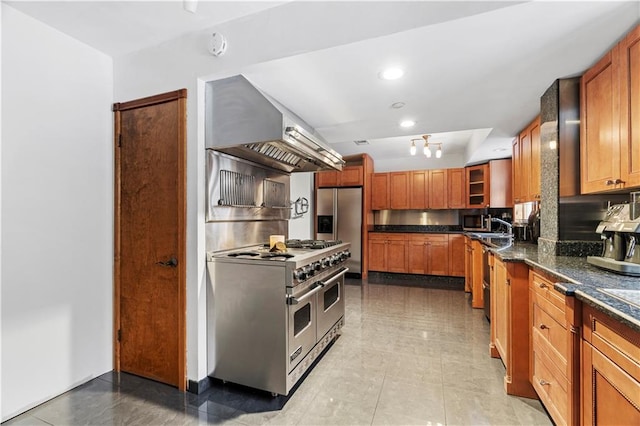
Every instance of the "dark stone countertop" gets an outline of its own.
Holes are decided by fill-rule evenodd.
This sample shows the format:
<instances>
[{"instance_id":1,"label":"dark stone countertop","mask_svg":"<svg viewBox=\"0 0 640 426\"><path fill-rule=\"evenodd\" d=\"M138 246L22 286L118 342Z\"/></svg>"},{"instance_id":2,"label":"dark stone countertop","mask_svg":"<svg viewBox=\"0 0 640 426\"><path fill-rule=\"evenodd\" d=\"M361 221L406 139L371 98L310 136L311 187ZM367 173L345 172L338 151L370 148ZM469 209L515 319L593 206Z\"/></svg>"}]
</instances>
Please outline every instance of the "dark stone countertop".
<instances>
[{"instance_id":1,"label":"dark stone countertop","mask_svg":"<svg viewBox=\"0 0 640 426\"><path fill-rule=\"evenodd\" d=\"M497 257L506 262L524 262L534 269L542 271L557 279L554 288L562 294L573 296L585 303L605 313L635 330L640 332L640 307L603 292L604 289L640 290L640 277L626 276L600 269L588 263L584 257L553 256L538 252L538 246L530 243L517 243L509 245L509 239L486 241L478 237Z\"/></svg>"},{"instance_id":2,"label":"dark stone countertop","mask_svg":"<svg viewBox=\"0 0 640 426\"><path fill-rule=\"evenodd\" d=\"M463 233L462 227L458 225L375 225L373 230L369 232L401 233L450 233L459 234Z\"/></svg>"}]
</instances>

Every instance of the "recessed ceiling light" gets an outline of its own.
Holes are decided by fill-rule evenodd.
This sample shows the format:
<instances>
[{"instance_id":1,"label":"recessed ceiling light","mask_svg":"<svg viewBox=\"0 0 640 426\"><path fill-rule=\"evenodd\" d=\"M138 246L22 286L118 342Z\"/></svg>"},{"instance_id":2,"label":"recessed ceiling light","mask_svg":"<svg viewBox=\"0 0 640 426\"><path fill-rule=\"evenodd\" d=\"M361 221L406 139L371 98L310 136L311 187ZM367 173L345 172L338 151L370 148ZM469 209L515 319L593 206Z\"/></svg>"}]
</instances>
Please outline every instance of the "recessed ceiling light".
<instances>
[{"instance_id":1,"label":"recessed ceiling light","mask_svg":"<svg viewBox=\"0 0 640 426\"><path fill-rule=\"evenodd\" d=\"M508 150L505 148L496 148L492 151L497 152L503 152Z\"/></svg>"},{"instance_id":2,"label":"recessed ceiling light","mask_svg":"<svg viewBox=\"0 0 640 426\"><path fill-rule=\"evenodd\" d=\"M405 103L403 102L396 102L390 105L392 106L389 106L393 109L399 109L405 106Z\"/></svg>"},{"instance_id":3,"label":"recessed ceiling light","mask_svg":"<svg viewBox=\"0 0 640 426\"><path fill-rule=\"evenodd\" d=\"M403 76L404 72L402 69L398 68L388 68L378 74L379 78L386 80L393 80L401 78Z\"/></svg>"},{"instance_id":4,"label":"recessed ceiling light","mask_svg":"<svg viewBox=\"0 0 640 426\"><path fill-rule=\"evenodd\" d=\"M369 142L366 140L355 140L354 142L355 144L360 146L361 145L369 145Z\"/></svg>"},{"instance_id":5,"label":"recessed ceiling light","mask_svg":"<svg viewBox=\"0 0 640 426\"><path fill-rule=\"evenodd\" d=\"M400 121L400 126L404 128L408 128L412 127L416 124L415 121L411 120L405 120L401 122Z\"/></svg>"}]
</instances>

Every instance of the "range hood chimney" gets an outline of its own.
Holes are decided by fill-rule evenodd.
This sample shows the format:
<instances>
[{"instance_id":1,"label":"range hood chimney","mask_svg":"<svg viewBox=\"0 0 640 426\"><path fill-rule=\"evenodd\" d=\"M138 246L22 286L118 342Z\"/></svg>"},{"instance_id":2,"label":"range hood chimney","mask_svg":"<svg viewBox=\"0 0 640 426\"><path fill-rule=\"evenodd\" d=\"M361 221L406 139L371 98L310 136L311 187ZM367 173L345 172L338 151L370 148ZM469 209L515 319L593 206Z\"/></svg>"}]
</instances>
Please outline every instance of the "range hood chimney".
<instances>
[{"instance_id":1,"label":"range hood chimney","mask_svg":"<svg viewBox=\"0 0 640 426\"><path fill-rule=\"evenodd\" d=\"M242 74L206 83L205 104L205 147L289 173L315 171L328 169L341 170L345 163L340 154L335 151L306 123L302 119L272 98L253 86Z\"/></svg>"}]
</instances>

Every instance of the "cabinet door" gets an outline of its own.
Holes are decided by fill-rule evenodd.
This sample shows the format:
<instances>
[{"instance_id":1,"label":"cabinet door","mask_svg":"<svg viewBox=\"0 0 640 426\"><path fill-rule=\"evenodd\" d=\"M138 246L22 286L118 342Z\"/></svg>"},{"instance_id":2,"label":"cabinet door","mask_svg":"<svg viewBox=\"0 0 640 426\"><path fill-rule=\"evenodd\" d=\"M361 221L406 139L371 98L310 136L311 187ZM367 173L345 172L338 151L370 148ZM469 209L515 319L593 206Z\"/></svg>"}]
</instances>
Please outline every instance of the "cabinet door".
<instances>
[{"instance_id":1,"label":"cabinet door","mask_svg":"<svg viewBox=\"0 0 640 426\"><path fill-rule=\"evenodd\" d=\"M389 209L389 173L373 173L371 180L372 185L371 196L371 210L384 210Z\"/></svg>"},{"instance_id":2,"label":"cabinet door","mask_svg":"<svg viewBox=\"0 0 640 426\"><path fill-rule=\"evenodd\" d=\"M582 376L584 401L583 406L583 424L586 426L602 424L619 425L640 425L640 383L590 344L584 340L583 345L583 355Z\"/></svg>"},{"instance_id":3,"label":"cabinet door","mask_svg":"<svg viewBox=\"0 0 640 426\"><path fill-rule=\"evenodd\" d=\"M466 172L467 196L466 200L467 204L467 208L482 208L489 207L489 165L487 164L482 164L484 165L472 166L465 168Z\"/></svg>"},{"instance_id":4,"label":"cabinet door","mask_svg":"<svg viewBox=\"0 0 640 426\"><path fill-rule=\"evenodd\" d=\"M614 189L620 177L619 109L617 85L617 71L618 65L614 60L617 50L615 48L603 57L596 65L585 72L581 80L581 136L580 151L581 173L581 193L591 193Z\"/></svg>"},{"instance_id":5,"label":"cabinet door","mask_svg":"<svg viewBox=\"0 0 640 426\"><path fill-rule=\"evenodd\" d=\"M443 169L439 170L429 170L429 208L434 209L444 209L448 208L448 190L447 169Z\"/></svg>"},{"instance_id":6,"label":"cabinet door","mask_svg":"<svg viewBox=\"0 0 640 426\"><path fill-rule=\"evenodd\" d=\"M428 201L428 171L421 170L423 171L415 171L411 172L410 181L410 209L424 209L429 208Z\"/></svg>"},{"instance_id":7,"label":"cabinet door","mask_svg":"<svg viewBox=\"0 0 640 426\"><path fill-rule=\"evenodd\" d=\"M465 275L465 245L464 236L461 234L449 234L448 237L449 265L449 276L464 277Z\"/></svg>"},{"instance_id":8,"label":"cabinet door","mask_svg":"<svg viewBox=\"0 0 640 426\"><path fill-rule=\"evenodd\" d=\"M427 274L427 267L428 257L427 242L425 238L421 236L412 236L409 240L408 244L409 248L408 253L408 272L412 274Z\"/></svg>"},{"instance_id":9,"label":"cabinet door","mask_svg":"<svg viewBox=\"0 0 640 426\"><path fill-rule=\"evenodd\" d=\"M620 109L621 125L620 129L621 147L621 178L625 183L625 187L635 187L640 186L640 25L628 34L620 44L620 92L621 96Z\"/></svg>"},{"instance_id":10,"label":"cabinet door","mask_svg":"<svg viewBox=\"0 0 640 426\"><path fill-rule=\"evenodd\" d=\"M506 267L502 261L495 259L494 264L494 272L495 284L492 288L492 300L495 301L495 310L492 310L492 319L491 326L495 328L495 345L498 352L504 363L507 364L507 355L509 328L508 322L510 317L509 311L510 307Z\"/></svg>"},{"instance_id":11,"label":"cabinet door","mask_svg":"<svg viewBox=\"0 0 640 426\"><path fill-rule=\"evenodd\" d=\"M526 128L520 135L520 165L521 169L520 194L521 202L533 201L529 198L531 183L531 151L532 143L530 129Z\"/></svg>"},{"instance_id":12,"label":"cabinet door","mask_svg":"<svg viewBox=\"0 0 640 426\"><path fill-rule=\"evenodd\" d=\"M339 173L339 186L362 186L364 178L363 166L348 166L343 168L342 172Z\"/></svg>"},{"instance_id":13,"label":"cabinet door","mask_svg":"<svg viewBox=\"0 0 640 426\"><path fill-rule=\"evenodd\" d=\"M541 193L541 173L540 134L540 118L538 117L534 122L529 129L531 142L530 149L530 158L529 171L530 175L529 184L529 190L528 201L539 201Z\"/></svg>"},{"instance_id":14,"label":"cabinet door","mask_svg":"<svg viewBox=\"0 0 640 426\"><path fill-rule=\"evenodd\" d=\"M369 240L368 244L369 252L369 264L368 269L371 271L386 271L387 267L386 262L385 250L387 246L385 237L381 237L377 234L369 234Z\"/></svg>"},{"instance_id":15,"label":"cabinet door","mask_svg":"<svg viewBox=\"0 0 640 426\"><path fill-rule=\"evenodd\" d=\"M338 177L339 171L323 171L321 172L316 172L315 175L317 186L318 188L327 187L338 187Z\"/></svg>"},{"instance_id":16,"label":"cabinet door","mask_svg":"<svg viewBox=\"0 0 640 426\"><path fill-rule=\"evenodd\" d=\"M407 255L408 243L404 240L389 240L386 248L387 264L387 272L407 273Z\"/></svg>"},{"instance_id":17,"label":"cabinet door","mask_svg":"<svg viewBox=\"0 0 640 426\"><path fill-rule=\"evenodd\" d=\"M409 172L391 172L389 175L389 189L390 209L409 209Z\"/></svg>"},{"instance_id":18,"label":"cabinet door","mask_svg":"<svg viewBox=\"0 0 640 426\"><path fill-rule=\"evenodd\" d=\"M484 308L483 278L483 256L486 250L486 249L479 240L472 240L472 263L473 273L471 294L472 292L472 308Z\"/></svg>"},{"instance_id":19,"label":"cabinet door","mask_svg":"<svg viewBox=\"0 0 640 426\"><path fill-rule=\"evenodd\" d=\"M427 273L433 275L445 276L449 274L449 260L448 241L443 241L441 238L440 241L428 241L428 254L429 268Z\"/></svg>"},{"instance_id":20,"label":"cabinet door","mask_svg":"<svg viewBox=\"0 0 640 426\"><path fill-rule=\"evenodd\" d=\"M464 256L465 262L465 292L472 292L473 270L473 250L472 245L471 238L467 237L464 237L465 245L465 252Z\"/></svg>"},{"instance_id":21,"label":"cabinet door","mask_svg":"<svg viewBox=\"0 0 640 426\"><path fill-rule=\"evenodd\" d=\"M452 209L461 209L466 208L465 195L466 192L465 187L465 172L464 168L456 168L454 169L448 169L448 207Z\"/></svg>"},{"instance_id":22,"label":"cabinet door","mask_svg":"<svg viewBox=\"0 0 640 426\"><path fill-rule=\"evenodd\" d=\"M514 140L512 144L512 183L513 197L514 203L520 203L524 202L524 198L522 195L522 171L521 140L522 136L517 136Z\"/></svg>"},{"instance_id":23,"label":"cabinet door","mask_svg":"<svg viewBox=\"0 0 640 426\"><path fill-rule=\"evenodd\" d=\"M513 208L512 187L512 162L510 158L507 159L491 160L489 164L490 178L486 179L490 185L490 194L488 198L488 204L493 208Z\"/></svg>"}]
</instances>

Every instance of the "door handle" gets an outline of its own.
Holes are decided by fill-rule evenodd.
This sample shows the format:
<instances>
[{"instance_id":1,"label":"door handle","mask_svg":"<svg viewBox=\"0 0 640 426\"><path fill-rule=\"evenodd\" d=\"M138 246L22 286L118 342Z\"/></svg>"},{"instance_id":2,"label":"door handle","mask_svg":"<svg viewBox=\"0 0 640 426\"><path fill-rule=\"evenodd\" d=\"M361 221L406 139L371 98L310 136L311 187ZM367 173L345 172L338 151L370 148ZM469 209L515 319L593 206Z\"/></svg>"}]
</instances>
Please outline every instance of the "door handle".
<instances>
[{"instance_id":1,"label":"door handle","mask_svg":"<svg viewBox=\"0 0 640 426\"><path fill-rule=\"evenodd\" d=\"M168 261L164 262L162 261L156 262L157 265L168 267L177 267L178 263L178 261L175 257L171 257Z\"/></svg>"}]
</instances>

